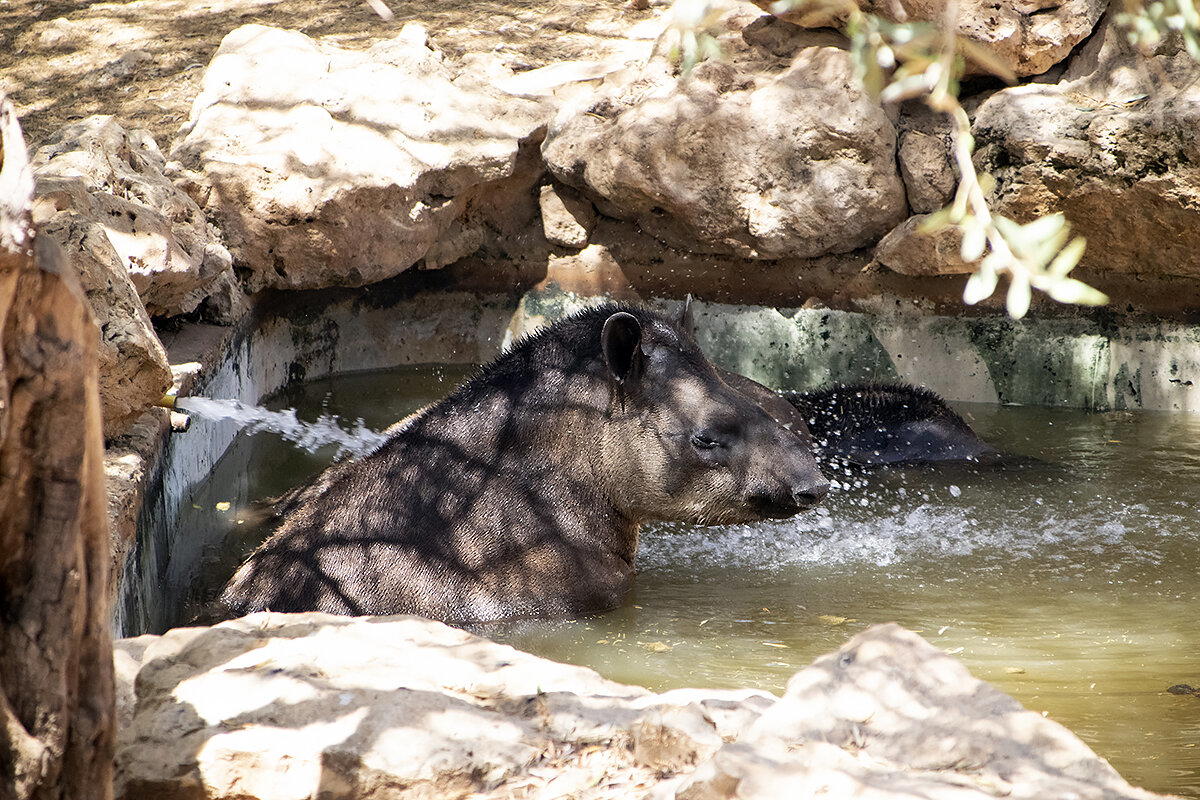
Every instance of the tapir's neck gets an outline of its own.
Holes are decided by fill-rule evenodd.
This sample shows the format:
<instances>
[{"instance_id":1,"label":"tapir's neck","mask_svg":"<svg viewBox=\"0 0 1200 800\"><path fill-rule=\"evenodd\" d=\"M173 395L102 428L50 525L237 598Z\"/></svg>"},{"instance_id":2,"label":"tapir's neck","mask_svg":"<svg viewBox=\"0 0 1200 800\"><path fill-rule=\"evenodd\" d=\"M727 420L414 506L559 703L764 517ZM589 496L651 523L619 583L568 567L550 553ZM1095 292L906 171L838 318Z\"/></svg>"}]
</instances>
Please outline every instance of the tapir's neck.
<instances>
[{"instance_id":1,"label":"tapir's neck","mask_svg":"<svg viewBox=\"0 0 1200 800\"><path fill-rule=\"evenodd\" d=\"M612 482L604 473L603 438L608 419L607 392L596 392L585 374L571 379L540 380L518 392L483 387L473 395L430 407L415 424L426 433L489 462L487 468L512 479L494 485L520 485L523 501L536 509L537 524L546 525L578 546L600 548L632 565L637 549L639 522L622 512L615 500Z\"/></svg>"}]
</instances>

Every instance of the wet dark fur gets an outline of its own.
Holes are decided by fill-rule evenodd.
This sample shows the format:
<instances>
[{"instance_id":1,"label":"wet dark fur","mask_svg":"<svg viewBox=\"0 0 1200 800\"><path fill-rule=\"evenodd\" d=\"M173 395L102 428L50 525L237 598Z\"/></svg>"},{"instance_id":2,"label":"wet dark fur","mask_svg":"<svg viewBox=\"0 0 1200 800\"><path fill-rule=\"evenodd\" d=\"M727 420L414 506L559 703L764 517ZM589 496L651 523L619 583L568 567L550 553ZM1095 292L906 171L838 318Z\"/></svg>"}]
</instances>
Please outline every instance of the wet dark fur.
<instances>
[{"instance_id":1,"label":"wet dark fur","mask_svg":"<svg viewBox=\"0 0 1200 800\"><path fill-rule=\"evenodd\" d=\"M894 463L919 463L949 460L990 460L997 453L979 438L963 418L949 407L945 400L929 389L912 385L880 383L830 387L805 393L789 392L783 394L805 417L820 456L827 458L841 457L863 464Z\"/></svg>"},{"instance_id":2,"label":"wet dark fur","mask_svg":"<svg viewBox=\"0 0 1200 800\"><path fill-rule=\"evenodd\" d=\"M647 437L650 445L677 439L697 415L694 392L676 409L668 390L656 388L683 379L702 386L700 411L716 406L745 427L751 464L771 464L772 475L735 475L753 489L763 482L785 482L788 502L801 495L793 487L825 489L805 439L783 430L767 415L721 381L692 338L675 323L639 307L607 305L571 316L524 339L362 458L336 464L307 487L285 499L283 524L241 567L205 616L208 620L261 610L294 611L316 610L344 614L416 613L452 622L472 622L523 616L569 616L616 606L633 580L638 523L654 516L664 497L695 495L703 472L688 460L647 467L629 463L630 475L616 474L595 451L619 425ZM615 380L600 336L607 320L620 311L635 317L645 335L635 360L648 374ZM723 496L717 491L708 508L671 512L695 517L692 521L727 521L722 514L746 515L750 496Z\"/></svg>"}]
</instances>

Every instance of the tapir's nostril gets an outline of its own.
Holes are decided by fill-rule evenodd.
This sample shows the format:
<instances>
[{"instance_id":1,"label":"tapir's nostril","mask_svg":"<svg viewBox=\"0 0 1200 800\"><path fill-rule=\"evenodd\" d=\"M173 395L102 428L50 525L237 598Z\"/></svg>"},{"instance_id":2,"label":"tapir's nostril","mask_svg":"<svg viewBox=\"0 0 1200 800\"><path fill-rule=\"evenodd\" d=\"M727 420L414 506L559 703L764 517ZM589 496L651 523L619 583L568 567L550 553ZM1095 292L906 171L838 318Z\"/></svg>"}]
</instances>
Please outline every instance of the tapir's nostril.
<instances>
[{"instance_id":1,"label":"tapir's nostril","mask_svg":"<svg viewBox=\"0 0 1200 800\"><path fill-rule=\"evenodd\" d=\"M822 482L793 492L793 496L796 503L802 507L808 507L813 506L820 502L825 496L829 488L829 483Z\"/></svg>"}]
</instances>

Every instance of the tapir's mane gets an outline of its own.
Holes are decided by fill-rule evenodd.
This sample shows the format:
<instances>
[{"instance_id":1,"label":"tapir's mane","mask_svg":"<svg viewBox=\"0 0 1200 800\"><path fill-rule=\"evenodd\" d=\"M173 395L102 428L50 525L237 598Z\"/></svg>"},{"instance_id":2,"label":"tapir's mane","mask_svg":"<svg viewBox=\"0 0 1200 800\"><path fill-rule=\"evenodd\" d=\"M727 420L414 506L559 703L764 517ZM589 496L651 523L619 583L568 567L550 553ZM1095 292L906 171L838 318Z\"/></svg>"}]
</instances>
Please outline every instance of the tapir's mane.
<instances>
[{"instance_id":1,"label":"tapir's mane","mask_svg":"<svg viewBox=\"0 0 1200 800\"><path fill-rule=\"evenodd\" d=\"M607 302L580 310L521 337L510 348L479 368L444 399L430 407L430 411L477 398L490 389L503 384L518 384L536 379L552 350L561 350L565 344L574 355L582 359L601 358L600 337L605 322L613 313L626 312L637 318L645 330L674 337L682 344L690 340L690 336L684 334L677 322L659 313L638 305L614 302Z\"/></svg>"},{"instance_id":2,"label":"tapir's mane","mask_svg":"<svg viewBox=\"0 0 1200 800\"><path fill-rule=\"evenodd\" d=\"M885 419L888 423L895 424L938 418L966 424L958 414L952 410L941 396L928 388L902 383L873 383L848 386L835 386L811 392L788 394L789 399L806 414L817 418L818 425L821 417L834 417L845 423L863 424ZM854 412L847 417L846 411Z\"/></svg>"}]
</instances>

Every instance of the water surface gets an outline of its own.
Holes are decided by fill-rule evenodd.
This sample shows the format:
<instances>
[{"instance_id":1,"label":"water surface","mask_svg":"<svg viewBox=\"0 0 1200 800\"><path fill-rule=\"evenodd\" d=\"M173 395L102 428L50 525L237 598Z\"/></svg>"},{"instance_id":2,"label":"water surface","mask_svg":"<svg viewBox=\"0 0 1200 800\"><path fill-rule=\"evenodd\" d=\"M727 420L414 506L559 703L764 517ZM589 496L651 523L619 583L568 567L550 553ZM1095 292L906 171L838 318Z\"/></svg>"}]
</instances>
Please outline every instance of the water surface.
<instances>
[{"instance_id":1,"label":"water surface","mask_svg":"<svg viewBox=\"0 0 1200 800\"><path fill-rule=\"evenodd\" d=\"M1200 518L1193 495L1200 483L1200 421L1191 416L1148 412L1087 413L1064 410L963 405L958 407L988 442L1031 459L1003 469L949 468L894 469L867 475L834 475L835 487L823 507L788 521L714 528L665 525L643 531L636 588L621 609L581 621L512 623L489 627L486 634L548 658L592 666L608 677L661 690L680 686L757 687L779 692L792 673L872 623L897 621L958 656L976 674L1072 729L1135 784L1200 799L1200 697L1168 693L1172 684L1200 685ZM340 448L336 444L308 454L266 431L242 436L187 505L182 520L203 544L201 563L171 563L169 596L183 622L198 599L212 593L263 535L252 511L255 502L286 490L321 469ZM302 421L331 415L378 430L444 394L466 374L461 367L417 367L324 380L294 388L268 405L296 408Z\"/></svg>"}]
</instances>

